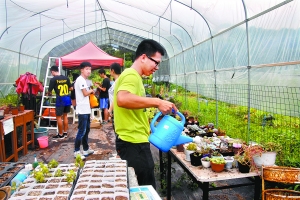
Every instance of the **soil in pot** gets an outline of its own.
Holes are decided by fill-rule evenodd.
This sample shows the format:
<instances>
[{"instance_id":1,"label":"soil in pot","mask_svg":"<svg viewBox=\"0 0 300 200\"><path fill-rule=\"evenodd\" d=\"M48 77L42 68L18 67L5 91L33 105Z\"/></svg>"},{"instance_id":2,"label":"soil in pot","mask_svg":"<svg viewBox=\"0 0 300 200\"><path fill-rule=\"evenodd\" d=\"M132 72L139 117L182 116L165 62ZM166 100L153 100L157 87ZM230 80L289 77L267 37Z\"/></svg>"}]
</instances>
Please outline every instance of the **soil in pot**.
<instances>
[{"instance_id":1,"label":"soil in pot","mask_svg":"<svg viewBox=\"0 0 300 200\"><path fill-rule=\"evenodd\" d=\"M238 166L239 172L244 173L249 173L250 169L250 166L246 165L244 165L238 162Z\"/></svg>"},{"instance_id":2,"label":"soil in pot","mask_svg":"<svg viewBox=\"0 0 300 200\"><path fill-rule=\"evenodd\" d=\"M190 155L191 165L196 166L200 166L201 164L201 155L195 155L195 153L191 153Z\"/></svg>"}]
</instances>

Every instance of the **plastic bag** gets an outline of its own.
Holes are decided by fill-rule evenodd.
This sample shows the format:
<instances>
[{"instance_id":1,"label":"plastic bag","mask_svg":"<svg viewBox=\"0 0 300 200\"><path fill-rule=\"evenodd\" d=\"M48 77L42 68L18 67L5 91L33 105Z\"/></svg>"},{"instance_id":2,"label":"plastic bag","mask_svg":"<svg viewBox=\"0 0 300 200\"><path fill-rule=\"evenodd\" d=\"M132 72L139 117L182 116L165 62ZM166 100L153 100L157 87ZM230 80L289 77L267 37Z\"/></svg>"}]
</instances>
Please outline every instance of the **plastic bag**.
<instances>
[{"instance_id":1,"label":"plastic bag","mask_svg":"<svg viewBox=\"0 0 300 200\"><path fill-rule=\"evenodd\" d=\"M90 103L90 107L93 108L100 106L99 105L98 101L95 95L94 94L90 94L89 99Z\"/></svg>"}]
</instances>

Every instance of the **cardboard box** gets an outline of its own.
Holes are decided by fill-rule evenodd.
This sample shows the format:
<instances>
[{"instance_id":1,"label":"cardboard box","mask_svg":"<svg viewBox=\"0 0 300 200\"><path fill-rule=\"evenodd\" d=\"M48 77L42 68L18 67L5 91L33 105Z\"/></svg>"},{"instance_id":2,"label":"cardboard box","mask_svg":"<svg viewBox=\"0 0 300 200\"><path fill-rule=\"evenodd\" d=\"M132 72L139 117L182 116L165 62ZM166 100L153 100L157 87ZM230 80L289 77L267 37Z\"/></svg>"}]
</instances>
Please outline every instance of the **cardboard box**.
<instances>
[{"instance_id":1,"label":"cardboard box","mask_svg":"<svg viewBox=\"0 0 300 200\"><path fill-rule=\"evenodd\" d=\"M100 122L93 122L90 124L90 128L100 128L101 126Z\"/></svg>"}]
</instances>

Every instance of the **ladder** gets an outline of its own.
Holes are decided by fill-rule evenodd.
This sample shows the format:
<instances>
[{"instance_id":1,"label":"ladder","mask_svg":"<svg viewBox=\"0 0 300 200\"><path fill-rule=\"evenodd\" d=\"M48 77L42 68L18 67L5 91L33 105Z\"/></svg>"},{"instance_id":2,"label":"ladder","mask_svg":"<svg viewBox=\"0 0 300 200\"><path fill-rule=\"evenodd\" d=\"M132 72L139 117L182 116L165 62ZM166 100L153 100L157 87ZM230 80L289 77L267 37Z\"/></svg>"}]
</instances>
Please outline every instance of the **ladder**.
<instances>
[{"instance_id":1,"label":"ladder","mask_svg":"<svg viewBox=\"0 0 300 200\"><path fill-rule=\"evenodd\" d=\"M51 74L50 69L53 64L54 66L57 59L59 61L58 70L59 68L59 73L61 73L61 69L62 63L61 58L55 57L49 57L46 73L44 81L44 89L42 95L41 103L38 122L38 125L40 128L55 129L57 132L58 130L57 124L55 127L51 127L50 125L51 121L56 121L56 117L50 116L50 109L55 109L55 101L53 104L53 99L56 99L56 95L48 96L46 96L47 91L48 91L50 80L50 79L54 77ZM48 119L49 119L49 126L40 126L41 124L41 118ZM49 115L47 116L42 116L45 109L49 108ZM45 101L45 99L49 99L49 105L44 105Z\"/></svg>"}]
</instances>

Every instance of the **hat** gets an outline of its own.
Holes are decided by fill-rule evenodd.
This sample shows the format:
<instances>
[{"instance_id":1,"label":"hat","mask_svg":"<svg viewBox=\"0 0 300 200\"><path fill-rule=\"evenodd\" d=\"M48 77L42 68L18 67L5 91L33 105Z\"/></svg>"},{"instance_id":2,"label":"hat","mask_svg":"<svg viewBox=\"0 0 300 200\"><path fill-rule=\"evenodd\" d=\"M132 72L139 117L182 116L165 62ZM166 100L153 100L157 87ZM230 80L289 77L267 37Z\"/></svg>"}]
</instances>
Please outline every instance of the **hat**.
<instances>
[{"instance_id":1,"label":"hat","mask_svg":"<svg viewBox=\"0 0 300 200\"><path fill-rule=\"evenodd\" d=\"M59 70L58 71L58 66L52 66L50 69L50 71L53 71L58 72Z\"/></svg>"},{"instance_id":2,"label":"hat","mask_svg":"<svg viewBox=\"0 0 300 200\"><path fill-rule=\"evenodd\" d=\"M82 69L86 67L92 67L91 63L89 62L82 62L80 65L80 69Z\"/></svg>"}]
</instances>

